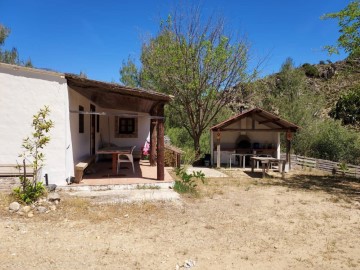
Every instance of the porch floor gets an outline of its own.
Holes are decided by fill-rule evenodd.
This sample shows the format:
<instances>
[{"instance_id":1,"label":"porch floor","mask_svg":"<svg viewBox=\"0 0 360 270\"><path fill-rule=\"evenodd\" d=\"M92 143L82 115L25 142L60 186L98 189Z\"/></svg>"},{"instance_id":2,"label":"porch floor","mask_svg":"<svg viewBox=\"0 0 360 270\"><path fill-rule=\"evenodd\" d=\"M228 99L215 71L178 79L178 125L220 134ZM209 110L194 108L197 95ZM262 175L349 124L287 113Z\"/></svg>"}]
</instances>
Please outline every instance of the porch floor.
<instances>
[{"instance_id":1,"label":"porch floor","mask_svg":"<svg viewBox=\"0 0 360 270\"><path fill-rule=\"evenodd\" d=\"M117 176L112 173L111 162L110 160L106 161L100 161L94 164L89 168L84 176L82 181L78 184L73 184L76 186L106 185L118 185L141 184L151 184L170 183L174 181L166 169L165 168L164 175L164 181L157 180L157 167L152 167L147 160L134 161L135 171L134 174L132 170L131 163L125 163L121 164L121 167Z\"/></svg>"}]
</instances>

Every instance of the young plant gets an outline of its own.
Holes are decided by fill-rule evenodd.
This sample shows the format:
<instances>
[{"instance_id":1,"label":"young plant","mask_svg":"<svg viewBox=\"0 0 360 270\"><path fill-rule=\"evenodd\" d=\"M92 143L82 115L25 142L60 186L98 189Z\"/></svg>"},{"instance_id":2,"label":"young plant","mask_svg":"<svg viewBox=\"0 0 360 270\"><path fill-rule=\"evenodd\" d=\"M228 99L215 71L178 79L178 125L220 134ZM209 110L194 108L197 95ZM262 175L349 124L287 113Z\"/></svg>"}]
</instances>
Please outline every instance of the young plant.
<instances>
[{"instance_id":1,"label":"young plant","mask_svg":"<svg viewBox=\"0 0 360 270\"><path fill-rule=\"evenodd\" d=\"M177 168L175 172L177 176L179 176L181 180L177 180L175 181L174 190L175 190L180 193L188 193L186 192L192 193L196 192L196 188L197 184L196 183L196 179L200 179L204 184L205 178L205 174L200 171L195 171L190 174L187 173L185 168Z\"/></svg>"},{"instance_id":2,"label":"young plant","mask_svg":"<svg viewBox=\"0 0 360 270\"><path fill-rule=\"evenodd\" d=\"M45 157L42 151L45 146L49 143L50 139L48 135L49 131L54 125L52 121L47 119L50 112L48 105L43 107L45 108L39 110L39 112L33 116L33 120L32 124L33 130L31 137L26 137L23 141L22 145L23 151L19 156L22 160L22 164L18 167L23 169L23 175L19 177L20 179L21 186L14 189L14 193L18 198L20 200L28 204L37 200L46 191L41 180L41 170L44 164ZM27 178L26 169L26 160L31 160L31 165L33 169L33 179L31 180Z\"/></svg>"}]
</instances>

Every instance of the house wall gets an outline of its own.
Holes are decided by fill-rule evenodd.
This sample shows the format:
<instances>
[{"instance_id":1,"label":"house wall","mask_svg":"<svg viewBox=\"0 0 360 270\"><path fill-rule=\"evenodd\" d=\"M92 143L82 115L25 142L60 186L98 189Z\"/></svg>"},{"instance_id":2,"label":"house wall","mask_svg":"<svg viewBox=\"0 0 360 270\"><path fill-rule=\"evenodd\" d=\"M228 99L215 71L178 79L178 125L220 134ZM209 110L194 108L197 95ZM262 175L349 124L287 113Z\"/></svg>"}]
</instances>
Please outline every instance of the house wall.
<instances>
[{"instance_id":1,"label":"house wall","mask_svg":"<svg viewBox=\"0 0 360 270\"><path fill-rule=\"evenodd\" d=\"M148 138L150 130L150 114L142 114L138 115L137 119L138 131L138 136L135 138L115 138L115 116L110 114L122 113L126 114L127 113L131 114L135 112L124 111L118 110L104 109L104 112L111 115L109 116L102 116L101 118L100 131L103 143L108 143L110 138L110 142L119 146L136 146L135 151L139 152L145 144L147 138ZM108 122L110 125L109 127Z\"/></svg>"},{"instance_id":2,"label":"house wall","mask_svg":"<svg viewBox=\"0 0 360 270\"><path fill-rule=\"evenodd\" d=\"M49 183L61 185L66 184L65 180L70 173L69 163L71 163L68 145L69 141L67 137L69 133L68 98L66 81L61 73L57 73L19 67L10 65L0 64L0 115L1 119L0 124L0 164L14 164L23 162L18 156L22 151L21 145L24 138L31 135L32 131L32 116L38 112L45 105L49 106L51 112L49 117L54 123L54 127L50 132L50 141L43 151L45 158L45 165L42 172L42 176L47 172L49 179Z\"/></svg>"},{"instance_id":3,"label":"house wall","mask_svg":"<svg viewBox=\"0 0 360 270\"><path fill-rule=\"evenodd\" d=\"M84 115L84 133L79 132L79 113L70 112L70 120L71 138L71 142L73 150L73 156L74 164L76 164L86 157L90 156L90 115ZM70 111L79 111L79 106L85 107L84 108L85 113L90 111L90 104L96 105L96 111L101 111L101 108L96 104L92 103L86 98L75 91L69 87L68 89L69 95L69 107ZM98 134L96 134L96 141L100 140Z\"/></svg>"}]
</instances>

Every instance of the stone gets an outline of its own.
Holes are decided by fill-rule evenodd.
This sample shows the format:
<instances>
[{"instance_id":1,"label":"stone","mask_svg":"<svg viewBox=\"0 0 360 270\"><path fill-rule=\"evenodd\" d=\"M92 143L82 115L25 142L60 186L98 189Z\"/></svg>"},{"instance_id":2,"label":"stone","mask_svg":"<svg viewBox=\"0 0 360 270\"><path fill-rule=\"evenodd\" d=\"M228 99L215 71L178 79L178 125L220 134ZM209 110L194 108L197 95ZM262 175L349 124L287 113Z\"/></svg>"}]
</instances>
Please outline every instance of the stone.
<instances>
[{"instance_id":1,"label":"stone","mask_svg":"<svg viewBox=\"0 0 360 270\"><path fill-rule=\"evenodd\" d=\"M47 192L51 192L55 191L55 190L57 186L56 184L50 184L46 186L46 189L49 191Z\"/></svg>"},{"instance_id":2,"label":"stone","mask_svg":"<svg viewBox=\"0 0 360 270\"><path fill-rule=\"evenodd\" d=\"M59 204L59 200L57 200L54 202L57 206Z\"/></svg>"},{"instance_id":3,"label":"stone","mask_svg":"<svg viewBox=\"0 0 360 270\"><path fill-rule=\"evenodd\" d=\"M40 213L45 213L48 209L47 208L43 206L39 206L38 208L37 206L37 211Z\"/></svg>"},{"instance_id":4,"label":"stone","mask_svg":"<svg viewBox=\"0 0 360 270\"><path fill-rule=\"evenodd\" d=\"M49 193L48 198L47 197L48 201L52 202L56 201L60 201L60 196L59 194L54 192L55 193Z\"/></svg>"},{"instance_id":5,"label":"stone","mask_svg":"<svg viewBox=\"0 0 360 270\"><path fill-rule=\"evenodd\" d=\"M49 208L51 211L55 211L56 210L56 206L54 205L50 205Z\"/></svg>"},{"instance_id":6,"label":"stone","mask_svg":"<svg viewBox=\"0 0 360 270\"><path fill-rule=\"evenodd\" d=\"M29 212L27 216L30 218L32 218L34 215L32 211L30 212Z\"/></svg>"},{"instance_id":7,"label":"stone","mask_svg":"<svg viewBox=\"0 0 360 270\"><path fill-rule=\"evenodd\" d=\"M194 267L195 265L195 261L191 260L186 260L183 266L183 267L188 269Z\"/></svg>"},{"instance_id":8,"label":"stone","mask_svg":"<svg viewBox=\"0 0 360 270\"><path fill-rule=\"evenodd\" d=\"M9 210L13 212L17 212L20 208L20 204L17 202L12 202L9 206Z\"/></svg>"},{"instance_id":9,"label":"stone","mask_svg":"<svg viewBox=\"0 0 360 270\"><path fill-rule=\"evenodd\" d=\"M31 207L27 205L22 208L22 212L27 213L31 211Z\"/></svg>"}]
</instances>

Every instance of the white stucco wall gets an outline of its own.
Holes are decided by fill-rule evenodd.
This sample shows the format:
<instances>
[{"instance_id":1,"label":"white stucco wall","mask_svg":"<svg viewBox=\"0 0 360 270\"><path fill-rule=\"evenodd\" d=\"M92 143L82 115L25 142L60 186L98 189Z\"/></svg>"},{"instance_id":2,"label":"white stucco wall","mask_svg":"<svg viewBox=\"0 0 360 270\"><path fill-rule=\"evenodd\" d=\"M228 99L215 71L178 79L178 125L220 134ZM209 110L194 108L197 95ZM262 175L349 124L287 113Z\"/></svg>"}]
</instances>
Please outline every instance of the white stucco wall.
<instances>
[{"instance_id":1,"label":"white stucco wall","mask_svg":"<svg viewBox=\"0 0 360 270\"><path fill-rule=\"evenodd\" d=\"M54 127L50 133L51 140L44 150L46 160L42 173L47 173L49 177L49 183L53 183L62 185L67 183L65 180L71 173L72 168L69 164L73 163L69 159L72 155L69 145L69 132L68 95L66 81L61 73L48 72L34 69L19 68L15 66L0 64L0 115L1 119L0 124L0 164L13 164L21 161L18 156L22 151L21 146L24 138L31 135L32 129L31 124L33 115L46 105L50 108L51 112L49 117L54 123Z\"/></svg>"},{"instance_id":2,"label":"white stucco wall","mask_svg":"<svg viewBox=\"0 0 360 270\"><path fill-rule=\"evenodd\" d=\"M81 159L90 155L90 115L84 115L84 133L79 133L79 113L70 113L70 119L71 139L72 143L74 164L76 164L81 161ZM69 107L70 111L79 111L79 106L83 107L85 111L90 112L90 101L86 98L75 91L69 87ZM91 103L96 106L96 111L101 111L101 108L97 104Z\"/></svg>"},{"instance_id":3,"label":"white stucco wall","mask_svg":"<svg viewBox=\"0 0 360 270\"><path fill-rule=\"evenodd\" d=\"M106 116L102 117L101 131L100 129L103 142L106 143L108 142L110 137L110 142L115 144L119 146L136 146L135 150L140 152L141 147L143 147L149 134L150 130L150 121L149 114L145 114L143 113L138 115L137 119L138 129L138 136L135 138L115 138L115 116L111 115L112 114L121 113L125 113L134 114L134 112L125 111L117 110L113 110L105 109L104 112L110 114L110 116ZM111 125L109 129L108 123Z\"/></svg>"}]
</instances>

